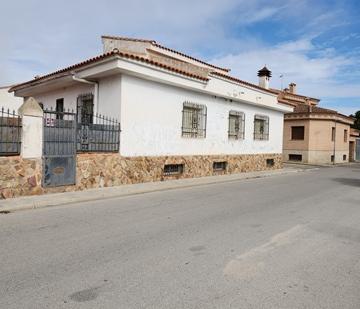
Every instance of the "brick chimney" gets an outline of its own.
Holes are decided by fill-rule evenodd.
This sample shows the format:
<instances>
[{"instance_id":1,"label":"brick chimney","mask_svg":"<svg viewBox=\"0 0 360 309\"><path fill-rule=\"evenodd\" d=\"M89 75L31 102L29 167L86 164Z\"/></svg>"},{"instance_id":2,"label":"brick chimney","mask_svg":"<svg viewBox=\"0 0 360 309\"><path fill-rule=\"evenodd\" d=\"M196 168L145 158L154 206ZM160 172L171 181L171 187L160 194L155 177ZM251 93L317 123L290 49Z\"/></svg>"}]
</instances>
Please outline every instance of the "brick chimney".
<instances>
[{"instance_id":1,"label":"brick chimney","mask_svg":"<svg viewBox=\"0 0 360 309\"><path fill-rule=\"evenodd\" d=\"M289 86L289 92L293 94L296 94L296 84L294 83L290 83Z\"/></svg>"}]
</instances>

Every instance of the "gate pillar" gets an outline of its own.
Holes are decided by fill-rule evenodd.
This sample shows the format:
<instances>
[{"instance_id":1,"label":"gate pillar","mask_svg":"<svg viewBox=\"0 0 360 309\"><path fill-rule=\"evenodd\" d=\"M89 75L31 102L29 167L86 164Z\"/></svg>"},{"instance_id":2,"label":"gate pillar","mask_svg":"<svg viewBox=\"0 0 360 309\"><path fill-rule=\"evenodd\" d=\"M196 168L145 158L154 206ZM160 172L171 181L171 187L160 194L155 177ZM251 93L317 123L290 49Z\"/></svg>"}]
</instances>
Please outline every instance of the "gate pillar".
<instances>
[{"instance_id":1,"label":"gate pillar","mask_svg":"<svg viewBox=\"0 0 360 309\"><path fill-rule=\"evenodd\" d=\"M18 110L19 115L22 117L22 124L21 147L21 154L22 158L29 159L42 158L43 134L43 111L37 101L34 98L30 97L25 99L23 104Z\"/></svg>"}]
</instances>

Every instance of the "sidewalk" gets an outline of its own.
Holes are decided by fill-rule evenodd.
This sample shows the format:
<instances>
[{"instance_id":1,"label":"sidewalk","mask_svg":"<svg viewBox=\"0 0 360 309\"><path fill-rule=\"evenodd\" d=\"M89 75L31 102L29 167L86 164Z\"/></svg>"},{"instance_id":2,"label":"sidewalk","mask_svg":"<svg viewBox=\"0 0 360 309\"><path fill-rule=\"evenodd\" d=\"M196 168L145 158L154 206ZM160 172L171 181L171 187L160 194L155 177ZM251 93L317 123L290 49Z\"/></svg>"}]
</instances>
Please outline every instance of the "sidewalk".
<instances>
[{"instance_id":1,"label":"sidewalk","mask_svg":"<svg viewBox=\"0 0 360 309\"><path fill-rule=\"evenodd\" d=\"M298 168L286 167L279 170L253 172L237 174L213 176L197 178L193 178L155 182L125 185L114 187L99 188L82 191L59 193L55 193L36 196L30 196L15 198L4 200L0 200L0 212L6 213L20 210L40 208L81 202L120 197L151 192L175 189L191 187L211 184L231 182L242 180L275 176L308 171L314 169L304 169Z\"/></svg>"}]
</instances>

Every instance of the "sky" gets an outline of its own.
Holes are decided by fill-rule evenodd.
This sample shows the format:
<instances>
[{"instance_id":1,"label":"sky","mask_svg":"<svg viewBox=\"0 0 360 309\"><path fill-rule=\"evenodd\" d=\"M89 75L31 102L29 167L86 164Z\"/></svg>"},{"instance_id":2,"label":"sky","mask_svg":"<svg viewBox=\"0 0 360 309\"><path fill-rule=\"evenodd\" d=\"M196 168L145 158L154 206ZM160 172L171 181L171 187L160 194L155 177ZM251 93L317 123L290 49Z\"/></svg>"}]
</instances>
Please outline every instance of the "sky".
<instances>
[{"instance_id":1,"label":"sky","mask_svg":"<svg viewBox=\"0 0 360 309\"><path fill-rule=\"evenodd\" d=\"M360 0L343 1L321 0L187 0L104 0L100 1L84 0L64 0L60 1L48 0L0 0L0 86L30 80L35 76L45 74L102 53L101 35L113 35L152 39L162 44L220 66L231 68L231 75L250 82L258 83L257 72L265 64L274 73L269 85L274 88L286 87L290 82L296 82L298 93L322 99L319 106L336 109L345 114L351 114L360 109Z\"/></svg>"}]
</instances>

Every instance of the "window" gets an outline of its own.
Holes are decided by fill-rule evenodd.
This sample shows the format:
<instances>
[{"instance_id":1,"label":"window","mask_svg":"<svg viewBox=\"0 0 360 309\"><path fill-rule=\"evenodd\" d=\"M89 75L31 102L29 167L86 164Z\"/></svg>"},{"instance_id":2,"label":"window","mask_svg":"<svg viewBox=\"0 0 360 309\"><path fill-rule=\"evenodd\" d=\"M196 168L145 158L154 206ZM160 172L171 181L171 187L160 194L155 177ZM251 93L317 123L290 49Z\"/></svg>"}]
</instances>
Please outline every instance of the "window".
<instances>
[{"instance_id":1,"label":"window","mask_svg":"<svg viewBox=\"0 0 360 309\"><path fill-rule=\"evenodd\" d=\"M221 161L219 162L213 162L213 171L226 171L227 166L227 162L225 161Z\"/></svg>"},{"instance_id":2,"label":"window","mask_svg":"<svg viewBox=\"0 0 360 309\"><path fill-rule=\"evenodd\" d=\"M266 159L266 166L269 167L273 167L275 163L274 164L274 159Z\"/></svg>"},{"instance_id":3,"label":"window","mask_svg":"<svg viewBox=\"0 0 360 309\"><path fill-rule=\"evenodd\" d=\"M94 105L93 94L89 93L90 94L83 94L77 97L77 115L78 119L76 120L80 123L85 124L92 124L93 122Z\"/></svg>"},{"instance_id":4,"label":"window","mask_svg":"<svg viewBox=\"0 0 360 309\"><path fill-rule=\"evenodd\" d=\"M348 139L348 130L345 129L344 132L344 142L346 143Z\"/></svg>"},{"instance_id":5,"label":"window","mask_svg":"<svg viewBox=\"0 0 360 309\"><path fill-rule=\"evenodd\" d=\"M228 134L229 138L234 139L244 139L245 127L245 117L244 113L235 111L230 111L229 114L229 127Z\"/></svg>"},{"instance_id":6,"label":"window","mask_svg":"<svg viewBox=\"0 0 360 309\"><path fill-rule=\"evenodd\" d=\"M62 114L64 111L64 98L60 98L56 100L56 110L57 114L56 115L56 119L63 119L63 114Z\"/></svg>"},{"instance_id":7,"label":"window","mask_svg":"<svg viewBox=\"0 0 360 309\"><path fill-rule=\"evenodd\" d=\"M183 104L182 127L182 137L205 138L206 136L206 116L207 118L206 110L206 106L204 105L197 104L186 102Z\"/></svg>"},{"instance_id":8,"label":"window","mask_svg":"<svg viewBox=\"0 0 360 309\"><path fill-rule=\"evenodd\" d=\"M164 175L179 175L183 173L184 169L184 164L166 164L164 167Z\"/></svg>"},{"instance_id":9,"label":"window","mask_svg":"<svg viewBox=\"0 0 360 309\"><path fill-rule=\"evenodd\" d=\"M304 140L304 126L292 126L291 129L291 139L294 140Z\"/></svg>"},{"instance_id":10,"label":"window","mask_svg":"<svg viewBox=\"0 0 360 309\"><path fill-rule=\"evenodd\" d=\"M302 160L302 155L300 154L289 154L289 161L296 161L301 162Z\"/></svg>"},{"instance_id":11,"label":"window","mask_svg":"<svg viewBox=\"0 0 360 309\"><path fill-rule=\"evenodd\" d=\"M43 103L38 103L41 109L44 110L44 106Z\"/></svg>"},{"instance_id":12,"label":"window","mask_svg":"<svg viewBox=\"0 0 360 309\"><path fill-rule=\"evenodd\" d=\"M345 153L343 156L343 161L346 161L347 159L347 155Z\"/></svg>"},{"instance_id":13,"label":"window","mask_svg":"<svg viewBox=\"0 0 360 309\"><path fill-rule=\"evenodd\" d=\"M331 140L331 141L335 141L335 135L336 131L335 127L332 127Z\"/></svg>"},{"instance_id":14,"label":"window","mask_svg":"<svg viewBox=\"0 0 360 309\"><path fill-rule=\"evenodd\" d=\"M269 138L269 117L260 115L255 115L254 120L254 139L257 140L268 140Z\"/></svg>"}]
</instances>

